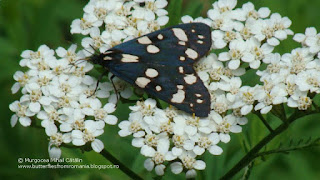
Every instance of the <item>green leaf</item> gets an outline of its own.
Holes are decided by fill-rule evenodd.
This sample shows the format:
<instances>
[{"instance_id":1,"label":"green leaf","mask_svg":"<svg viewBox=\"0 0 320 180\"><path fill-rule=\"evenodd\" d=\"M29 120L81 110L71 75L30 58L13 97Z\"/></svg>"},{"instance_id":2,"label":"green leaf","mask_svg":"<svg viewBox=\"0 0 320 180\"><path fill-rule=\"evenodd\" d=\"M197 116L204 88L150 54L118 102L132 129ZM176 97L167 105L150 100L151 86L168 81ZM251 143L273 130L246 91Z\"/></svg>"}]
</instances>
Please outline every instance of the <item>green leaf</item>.
<instances>
[{"instance_id":1,"label":"green leaf","mask_svg":"<svg viewBox=\"0 0 320 180\"><path fill-rule=\"evenodd\" d=\"M169 23L165 26L167 27L175 25L179 23L180 21L182 9L182 0L173 0L172 2L171 0L168 6L169 19Z\"/></svg>"},{"instance_id":2,"label":"green leaf","mask_svg":"<svg viewBox=\"0 0 320 180\"><path fill-rule=\"evenodd\" d=\"M203 7L203 3L198 1L193 2L189 3L188 3L187 7L183 9L186 9L183 12L183 14L191 16L194 18L196 18L200 16L201 16L201 14Z\"/></svg>"}]
</instances>

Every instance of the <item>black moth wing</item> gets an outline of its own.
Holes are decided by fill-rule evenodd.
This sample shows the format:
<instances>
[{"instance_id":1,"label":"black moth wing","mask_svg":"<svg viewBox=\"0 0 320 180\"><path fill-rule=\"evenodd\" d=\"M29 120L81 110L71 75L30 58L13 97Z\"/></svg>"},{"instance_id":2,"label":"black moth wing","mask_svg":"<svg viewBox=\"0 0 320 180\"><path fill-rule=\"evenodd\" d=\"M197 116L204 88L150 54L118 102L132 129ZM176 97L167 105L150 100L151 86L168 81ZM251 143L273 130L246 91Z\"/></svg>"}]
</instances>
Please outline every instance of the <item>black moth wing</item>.
<instances>
[{"instance_id":1,"label":"black moth wing","mask_svg":"<svg viewBox=\"0 0 320 180\"><path fill-rule=\"evenodd\" d=\"M114 47L106 52L104 60L102 64L111 72L118 77L145 90L149 94L159 98L171 104L179 109L192 114L193 113L199 117L207 117L210 111L210 95L203 83L194 70L192 65L209 51L212 43L210 27L202 23L187 23L160 30L154 32L126 42Z\"/></svg>"}]
</instances>

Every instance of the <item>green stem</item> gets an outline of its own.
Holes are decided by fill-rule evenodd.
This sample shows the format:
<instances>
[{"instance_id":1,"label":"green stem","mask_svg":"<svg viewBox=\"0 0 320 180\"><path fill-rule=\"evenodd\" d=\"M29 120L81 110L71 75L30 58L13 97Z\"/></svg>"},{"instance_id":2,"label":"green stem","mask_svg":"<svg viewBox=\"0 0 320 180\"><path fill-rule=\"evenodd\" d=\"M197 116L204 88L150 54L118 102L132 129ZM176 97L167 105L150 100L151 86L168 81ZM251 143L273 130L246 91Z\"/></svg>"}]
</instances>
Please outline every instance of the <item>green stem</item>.
<instances>
[{"instance_id":1,"label":"green stem","mask_svg":"<svg viewBox=\"0 0 320 180\"><path fill-rule=\"evenodd\" d=\"M127 175L132 179L137 180L142 180L142 178L130 169L124 164L121 162L116 158L109 152L105 149L104 149L99 153L103 156L108 160L115 165L119 165L119 169Z\"/></svg>"},{"instance_id":2,"label":"green stem","mask_svg":"<svg viewBox=\"0 0 320 180\"><path fill-rule=\"evenodd\" d=\"M272 132L271 132L264 138L254 147L241 159L238 163L221 178L221 180L225 180L229 179L245 167L249 165L256 157L256 154L266 145L277 136L283 132L287 129L288 129L289 125L301 117L307 115L306 113L299 111L297 111L293 114ZM313 114L317 112L310 112L312 113L307 113L309 114Z\"/></svg>"},{"instance_id":3,"label":"green stem","mask_svg":"<svg viewBox=\"0 0 320 180\"><path fill-rule=\"evenodd\" d=\"M269 132L273 132L274 130L272 128L265 119L259 111L255 111L254 114L256 114L266 127L269 131Z\"/></svg>"},{"instance_id":4,"label":"green stem","mask_svg":"<svg viewBox=\"0 0 320 180\"><path fill-rule=\"evenodd\" d=\"M296 147L292 147L283 149L277 149L266 151L259 153L257 153L255 158L260 157L261 157L272 154L277 153L287 153L291 151L302 150L300 149L305 149L317 146L319 146L320 144L318 141L315 141L315 142L308 144Z\"/></svg>"},{"instance_id":5,"label":"green stem","mask_svg":"<svg viewBox=\"0 0 320 180\"><path fill-rule=\"evenodd\" d=\"M320 112L319 106L313 101L312 103L314 107L317 112Z\"/></svg>"}]
</instances>

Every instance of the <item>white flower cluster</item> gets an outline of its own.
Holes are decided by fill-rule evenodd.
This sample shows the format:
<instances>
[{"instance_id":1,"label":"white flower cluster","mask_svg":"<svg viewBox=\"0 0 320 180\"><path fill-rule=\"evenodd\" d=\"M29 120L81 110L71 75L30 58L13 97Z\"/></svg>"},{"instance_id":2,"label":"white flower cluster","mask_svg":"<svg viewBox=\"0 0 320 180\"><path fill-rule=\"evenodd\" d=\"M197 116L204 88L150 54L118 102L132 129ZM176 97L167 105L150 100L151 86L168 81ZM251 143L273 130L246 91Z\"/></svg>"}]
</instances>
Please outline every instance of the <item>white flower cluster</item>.
<instances>
[{"instance_id":1,"label":"white flower cluster","mask_svg":"<svg viewBox=\"0 0 320 180\"><path fill-rule=\"evenodd\" d=\"M229 110L233 110L233 113L240 117L248 114L254 109L255 111L260 110L261 114L266 114L272 109L272 105L275 105L287 102L287 93L285 86L278 84L279 79L276 74L272 79L263 77L261 80L265 85L257 85L254 87L243 85L240 78L247 70L254 69L259 69L262 63L269 64L273 56L274 47L278 46L281 40L286 39L288 35L293 35L293 33L289 28L292 22L286 17L282 17L277 13L271 14L270 10L265 7L255 10L254 5L250 2L244 4L242 8L234 9L237 3L237 0L219 0L213 4L213 8L208 11L208 19L198 18L194 20L188 16L184 16L181 21L185 22L200 21L209 25L214 29L212 33L213 45L213 52L217 49L226 49L217 56L213 53L201 62L196 65L198 73L203 81L207 84L212 96L212 108L216 113L223 114ZM279 69L273 71L280 71L280 67L274 59L273 65ZM259 70L257 75L261 75Z\"/></svg>"},{"instance_id":2,"label":"white flower cluster","mask_svg":"<svg viewBox=\"0 0 320 180\"><path fill-rule=\"evenodd\" d=\"M103 52L121 43L140 36L160 29L160 27L165 25L168 23L169 17L167 16L168 12L164 9L168 4L167 0L136 0L132 1L120 0L90 0L88 4L84 8L84 13L83 18L74 20L71 26L71 33L78 34L87 35L91 36L83 38L82 45L86 50L84 52L86 56L91 56L90 50L93 52L95 51L91 48L98 49ZM121 97L127 99L133 95L131 85L116 77L113 82ZM113 93L109 99L110 102L116 103L118 97Z\"/></svg>"},{"instance_id":3,"label":"white flower cluster","mask_svg":"<svg viewBox=\"0 0 320 180\"><path fill-rule=\"evenodd\" d=\"M320 93L320 62L319 58L320 48L319 41L320 43L320 34L317 34L316 28L307 28L305 34L298 33L292 38L297 42L301 43L301 47L293 49L291 53L286 53L281 56L278 54L271 54L263 60L267 64L268 64L266 69L257 73L261 78L260 78L264 83L263 87L268 93L265 94L264 100L264 104L259 106L261 107L270 105L270 102L279 101L281 97L283 102L287 102L288 106L293 108L297 108L300 110L306 110L312 106L312 99L316 94Z\"/></svg>"},{"instance_id":4,"label":"white flower cluster","mask_svg":"<svg viewBox=\"0 0 320 180\"><path fill-rule=\"evenodd\" d=\"M91 0L84 8L84 14L83 18L74 20L71 26L71 33L74 33L86 35L90 35L90 37L84 38L82 42L83 47L89 49L93 46L103 52L123 42L160 29L160 27L168 23L167 11L163 9L168 4L166 0L136 0L132 1L118 0Z\"/></svg>"},{"instance_id":5,"label":"white flower cluster","mask_svg":"<svg viewBox=\"0 0 320 180\"><path fill-rule=\"evenodd\" d=\"M195 170L203 170L206 166L205 162L201 160L197 160L196 157L201 155L207 150L214 155L219 155L223 152L222 148L217 145L220 141L227 144L230 140L229 132L241 132L241 127L237 124L246 124L247 118L240 118L233 115L229 115L223 116L212 111L209 117L201 119L170 107L163 109L157 108L157 102L153 99L148 99L144 101L138 101L136 105L130 107L131 111L128 121L122 121L119 125L120 128L119 135L123 137L133 135L132 145L141 148L141 154L149 158L145 162L145 168L150 171L154 169L157 175L164 175L166 161L175 161L171 165L171 169L173 173L178 174L187 168L187 177L193 177L197 174Z\"/></svg>"},{"instance_id":6,"label":"white flower cluster","mask_svg":"<svg viewBox=\"0 0 320 180\"><path fill-rule=\"evenodd\" d=\"M87 143L91 143L92 149L99 153L104 147L103 142L95 138L104 133L104 129L105 124L116 125L118 118L109 114L115 111L115 104L111 103L107 103L102 108L102 102L97 98L108 98L113 87L109 82L101 83L95 93L96 80L85 74L94 67L89 63L84 62L76 66L73 64L78 60L84 58L84 54L80 51L76 53L76 45L72 45L68 50L60 47L56 50L57 58L54 50L49 49L46 45L42 45L36 52L29 50L24 51L21 55L23 59L20 62L20 66L29 68L26 72L17 71L14 75L14 79L17 81L12 88L12 93L17 93L22 87L22 96L19 101L12 102L9 107L11 111L15 112L11 119L11 125L15 126L18 120L22 126L41 125L50 138L49 147L49 153L51 157L60 157L62 151L58 148L64 143L71 143L76 146L82 146Z\"/></svg>"},{"instance_id":7,"label":"white flower cluster","mask_svg":"<svg viewBox=\"0 0 320 180\"><path fill-rule=\"evenodd\" d=\"M274 47L293 33L289 28L291 22L287 17L282 18L278 13L270 14L269 8L254 9L253 3L247 3L238 9L233 9L237 5L237 0L219 0L213 4L213 8L208 11L208 18L198 18L194 19L189 16L182 17L182 23L197 22L202 22L212 27L213 49L221 49L225 48L227 52L222 52L218 56L213 52L195 65L196 71L208 89L211 95L211 111L208 118L200 118L178 111L173 108L159 109L155 100L149 99L143 102L139 102L131 108L131 112L128 121L123 121L119 124L120 130L118 135L123 136L133 135L132 145L141 148L141 154L149 158L145 161L145 168L151 171L153 167L158 175L163 175L166 165L170 164L171 171L177 174L187 169L187 178L196 176L196 170L203 170L206 165L204 161L196 159L207 150L214 155L220 155L223 151L217 143L221 142L226 143L230 141L230 133L238 133L242 131L241 125L247 124L246 115L254 109L264 113L269 112L273 105L286 102L286 98L283 97L286 91L282 91L281 87L272 87L268 89L258 85L254 87L243 86L240 77L249 69L256 69L271 56ZM267 99L272 92L272 100Z\"/></svg>"}]
</instances>

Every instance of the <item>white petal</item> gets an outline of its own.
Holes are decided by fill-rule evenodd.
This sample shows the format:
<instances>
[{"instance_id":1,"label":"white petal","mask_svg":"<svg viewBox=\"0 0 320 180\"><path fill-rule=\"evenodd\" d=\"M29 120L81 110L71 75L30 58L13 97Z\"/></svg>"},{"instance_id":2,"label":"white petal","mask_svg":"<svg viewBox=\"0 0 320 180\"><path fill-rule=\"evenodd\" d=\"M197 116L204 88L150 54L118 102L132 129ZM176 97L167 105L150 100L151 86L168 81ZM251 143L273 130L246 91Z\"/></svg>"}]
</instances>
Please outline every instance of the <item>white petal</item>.
<instances>
[{"instance_id":1,"label":"white petal","mask_svg":"<svg viewBox=\"0 0 320 180\"><path fill-rule=\"evenodd\" d=\"M55 124L54 123L50 123L45 129L46 134L49 136L51 136L57 133L58 130Z\"/></svg>"},{"instance_id":2,"label":"white petal","mask_svg":"<svg viewBox=\"0 0 320 180\"><path fill-rule=\"evenodd\" d=\"M131 122L127 121L121 121L118 126L119 126L120 129L128 129L131 124Z\"/></svg>"},{"instance_id":3,"label":"white petal","mask_svg":"<svg viewBox=\"0 0 320 180\"><path fill-rule=\"evenodd\" d=\"M295 42L300 42L300 43L304 41L306 36L305 35L301 33L298 33L294 35L293 40L297 41Z\"/></svg>"},{"instance_id":4,"label":"white petal","mask_svg":"<svg viewBox=\"0 0 320 180\"><path fill-rule=\"evenodd\" d=\"M83 137L83 133L79 130L73 130L72 133L72 138L75 139L82 139Z\"/></svg>"},{"instance_id":5,"label":"white petal","mask_svg":"<svg viewBox=\"0 0 320 180\"><path fill-rule=\"evenodd\" d=\"M163 26L167 24L169 20L169 17L167 16L162 16L158 18L157 21L160 26Z\"/></svg>"},{"instance_id":6,"label":"white petal","mask_svg":"<svg viewBox=\"0 0 320 180\"><path fill-rule=\"evenodd\" d=\"M12 115L12 116L10 120L11 127L14 127L16 124L18 120L18 116L16 114Z\"/></svg>"},{"instance_id":7,"label":"white petal","mask_svg":"<svg viewBox=\"0 0 320 180\"><path fill-rule=\"evenodd\" d=\"M267 40L268 44L272 46L276 46L280 44L280 41L277 39L273 37Z\"/></svg>"},{"instance_id":8,"label":"white petal","mask_svg":"<svg viewBox=\"0 0 320 180\"><path fill-rule=\"evenodd\" d=\"M226 47L227 43L223 40L221 39L216 40L214 41L214 45L217 49L221 49L225 47ZM222 57L221 58L225 59L228 57Z\"/></svg>"},{"instance_id":9,"label":"white petal","mask_svg":"<svg viewBox=\"0 0 320 180\"><path fill-rule=\"evenodd\" d=\"M141 149L141 151L140 151L142 155L146 156L147 157L153 157L154 156L156 151L154 150L155 149L146 145L144 145Z\"/></svg>"},{"instance_id":10,"label":"white petal","mask_svg":"<svg viewBox=\"0 0 320 180\"><path fill-rule=\"evenodd\" d=\"M283 40L287 38L287 33L283 30L279 30L275 32L275 37L281 40Z\"/></svg>"},{"instance_id":11,"label":"white petal","mask_svg":"<svg viewBox=\"0 0 320 180\"><path fill-rule=\"evenodd\" d=\"M267 107L262 108L260 112L262 113L260 114L267 114L272 108L271 104L270 106L265 106Z\"/></svg>"},{"instance_id":12,"label":"white petal","mask_svg":"<svg viewBox=\"0 0 320 180\"><path fill-rule=\"evenodd\" d=\"M60 131L65 132L69 132L73 129L72 128L71 124L66 123L62 123L62 125L61 123L59 127Z\"/></svg>"},{"instance_id":13,"label":"white petal","mask_svg":"<svg viewBox=\"0 0 320 180\"><path fill-rule=\"evenodd\" d=\"M216 145L214 145L209 148L209 152L214 155L221 155L223 151L222 148Z\"/></svg>"},{"instance_id":14,"label":"white petal","mask_svg":"<svg viewBox=\"0 0 320 180\"><path fill-rule=\"evenodd\" d=\"M231 58L228 52L222 52L224 53L220 53L218 59L221 61L227 61L231 59Z\"/></svg>"},{"instance_id":15,"label":"white petal","mask_svg":"<svg viewBox=\"0 0 320 180\"><path fill-rule=\"evenodd\" d=\"M265 18L269 16L271 11L270 10L270 9L266 7L263 7L259 9L258 12L261 18Z\"/></svg>"},{"instance_id":16,"label":"white petal","mask_svg":"<svg viewBox=\"0 0 320 180\"><path fill-rule=\"evenodd\" d=\"M19 120L20 124L25 127L32 125L31 124L31 119L28 117L20 117Z\"/></svg>"},{"instance_id":17,"label":"white petal","mask_svg":"<svg viewBox=\"0 0 320 180\"><path fill-rule=\"evenodd\" d=\"M169 152L165 154L165 160L167 161L171 161L177 158L178 157L172 154L174 153L171 152Z\"/></svg>"},{"instance_id":18,"label":"white petal","mask_svg":"<svg viewBox=\"0 0 320 180\"><path fill-rule=\"evenodd\" d=\"M175 162L170 165L170 166L172 173L176 174L180 174L183 170L182 164L179 162Z\"/></svg>"},{"instance_id":19,"label":"white petal","mask_svg":"<svg viewBox=\"0 0 320 180\"><path fill-rule=\"evenodd\" d=\"M201 160L197 160L194 165L194 168L198 170L204 170L206 166L205 162Z\"/></svg>"},{"instance_id":20,"label":"white petal","mask_svg":"<svg viewBox=\"0 0 320 180\"><path fill-rule=\"evenodd\" d=\"M95 139L91 144L92 149L96 152L100 153L104 148L104 145L102 141L98 139Z\"/></svg>"},{"instance_id":21,"label":"white petal","mask_svg":"<svg viewBox=\"0 0 320 180\"><path fill-rule=\"evenodd\" d=\"M118 133L121 137L125 137L131 135L132 133L130 131L126 130L120 130Z\"/></svg>"},{"instance_id":22,"label":"white petal","mask_svg":"<svg viewBox=\"0 0 320 180\"><path fill-rule=\"evenodd\" d=\"M250 67L253 69L258 69L260 67L261 63L259 60L256 60L250 63Z\"/></svg>"},{"instance_id":23,"label":"white petal","mask_svg":"<svg viewBox=\"0 0 320 180\"><path fill-rule=\"evenodd\" d=\"M145 170L152 171L154 167L154 163L151 158L149 158L144 161L144 167L147 169Z\"/></svg>"},{"instance_id":24,"label":"white petal","mask_svg":"<svg viewBox=\"0 0 320 180\"><path fill-rule=\"evenodd\" d=\"M166 168L163 164L159 164L161 165L157 165L155 168L155 171L157 175L161 176L164 175L164 169Z\"/></svg>"},{"instance_id":25,"label":"white petal","mask_svg":"<svg viewBox=\"0 0 320 180\"><path fill-rule=\"evenodd\" d=\"M107 115L107 116L104 120L107 124L114 125L117 123L118 119L116 116L112 115Z\"/></svg>"},{"instance_id":26,"label":"white petal","mask_svg":"<svg viewBox=\"0 0 320 180\"><path fill-rule=\"evenodd\" d=\"M240 60L231 60L228 65L229 68L233 70L234 70L238 68L239 68L240 64Z\"/></svg>"},{"instance_id":27,"label":"white petal","mask_svg":"<svg viewBox=\"0 0 320 180\"><path fill-rule=\"evenodd\" d=\"M79 146L83 146L85 143L83 139L73 139L72 142L74 145Z\"/></svg>"},{"instance_id":28,"label":"white petal","mask_svg":"<svg viewBox=\"0 0 320 180\"><path fill-rule=\"evenodd\" d=\"M250 113L253 108L253 105L245 105L247 106L243 106L241 109L241 113L242 115L246 115Z\"/></svg>"},{"instance_id":29,"label":"white petal","mask_svg":"<svg viewBox=\"0 0 320 180\"><path fill-rule=\"evenodd\" d=\"M173 155L178 156L180 156L182 154L183 150L181 148L173 147L172 150Z\"/></svg>"},{"instance_id":30,"label":"white petal","mask_svg":"<svg viewBox=\"0 0 320 180\"><path fill-rule=\"evenodd\" d=\"M142 147L144 144L144 139L142 138L134 138L132 141L132 146L137 147Z\"/></svg>"},{"instance_id":31,"label":"white petal","mask_svg":"<svg viewBox=\"0 0 320 180\"><path fill-rule=\"evenodd\" d=\"M197 155L202 155L205 151L205 149L198 146L195 146L193 150L193 152Z\"/></svg>"},{"instance_id":32,"label":"white petal","mask_svg":"<svg viewBox=\"0 0 320 180\"><path fill-rule=\"evenodd\" d=\"M60 57L65 57L67 53L67 50L61 47L58 47L56 51L57 55Z\"/></svg>"},{"instance_id":33,"label":"white petal","mask_svg":"<svg viewBox=\"0 0 320 180\"><path fill-rule=\"evenodd\" d=\"M21 83L17 82L12 86L11 90L12 94L14 94L18 92L20 88L20 84Z\"/></svg>"},{"instance_id":34,"label":"white petal","mask_svg":"<svg viewBox=\"0 0 320 180\"><path fill-rule=\"evenodd\" d=\"M181 20L183 23L189 23L193 22L193 18L191 16L187 15L186 15L182 17Z\"/></svg>"},{"instance_id":35,"label":"white petal","mask_svg":"<svg viewBox=\"0 0 320 180\"><path fill-rule=\"evenodd\" d=\"M219 134L221 142L228 143L230 140L230 135L228 134L221 133Z\"/></svg>"},{"instance_id":36,"label":"white petal","mask_svg":"<svg viewBox=\"0 0 320 180\"><path fill-rule=\"evenodd\" d=\"M41 98L39 101L42 105L46 105L46 106L50 105L51 101L51 98L44 96L42 97Z\"/></svg>"},{"instance_id":37,"label":"white petal","mask_svg":"<svg viewBox=\"0 0 320 180\"><path fill-rule=\"evenodd\" d=\"M234 133L238 133L242 132L242 127L237 125L233 125L230 127L230 131Z\"/></svg>"},{"instance_id":38,"label":"white petal","mask_svg":"<svg viewBox=\"0 0 320 180\"><path fill-rule=\"evenodd\" d=\"M48 150L50 158L60 158L61 156L61 149L57 147L54 146L50 148L49 146L49 150Z\"/></svg>"},{"instance_id":39,"label":"white petal","mask_svg":"<svg viewBox=\"0 0 320 180\"><path fill-rule=\"evenodd\" d=\"M40 104L41 103L35 102L31 102L29 105L30 112L31 111L36 113L39 112L41 107Z\"/></svg>"},{"instance_id":40,"label":"white petal","mask_svg":"<svg viewBox=\"0 0 320 180\"><path fill-rule=\"evenodd\" d=\"M112 103L108 103L102 108L108 113L113 113L116 109L116 107L115 109L116 105Z\"/></svg>"},{"instance_id":41,"label":"white petal","mask_svg":"<svg viewBox=\"0 0 320 180\"><path fill-rule=\"evenodd\" d=\"M197 174L195 170L193 169L189 170L188 170L186 174L186 178L188 179L195 178Z\"/></svg>"},{"instance_id":42,"label":"white petal","mask_svg":"<svg viewBox=\"0 0 320 180\"><path fill-rule=\"evenodd\" d=\"M190 140L186 140L183 147L184 147L184 149L188 150L192 150L194 147L194 142Z\"/></svg>"}]
</instances>

